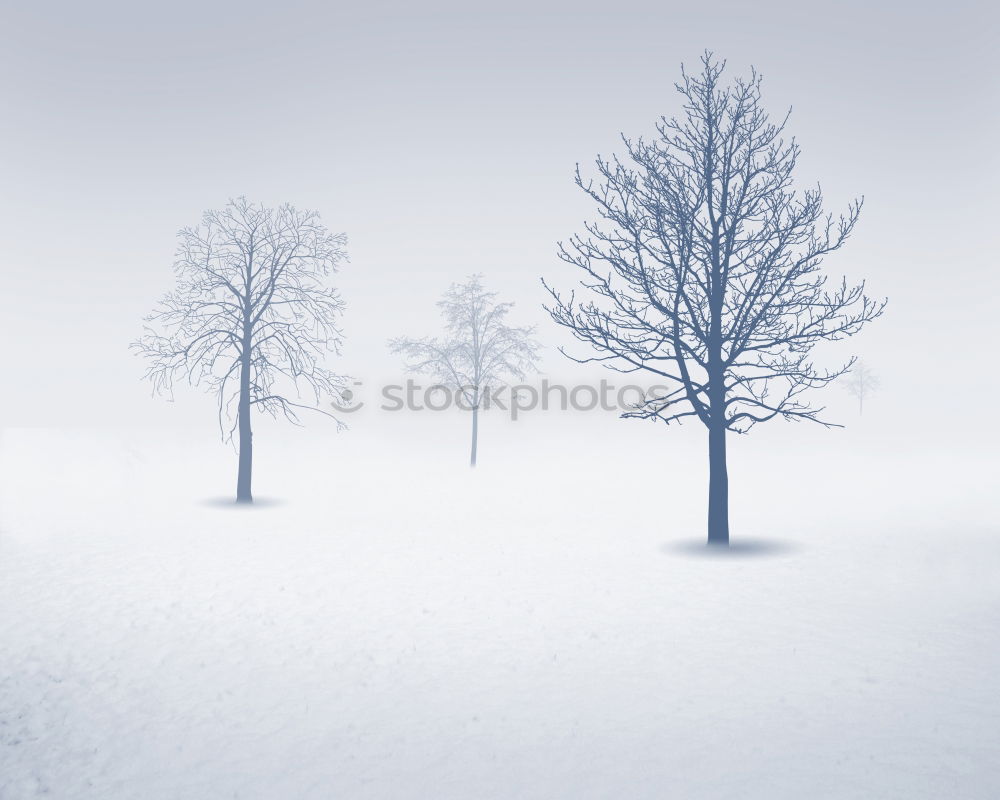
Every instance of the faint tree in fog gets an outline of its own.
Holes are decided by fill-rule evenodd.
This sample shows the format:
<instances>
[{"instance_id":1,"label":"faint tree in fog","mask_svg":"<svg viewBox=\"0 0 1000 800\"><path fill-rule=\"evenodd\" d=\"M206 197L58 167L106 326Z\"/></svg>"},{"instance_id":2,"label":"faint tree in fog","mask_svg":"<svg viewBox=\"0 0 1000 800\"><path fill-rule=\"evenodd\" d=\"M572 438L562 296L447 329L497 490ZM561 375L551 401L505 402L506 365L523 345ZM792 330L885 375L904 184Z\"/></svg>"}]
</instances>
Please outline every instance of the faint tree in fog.
<instances>
[{"instance_id":1,"label":"faint tree in fog","mask_svg":"<svg viewBox=\"0 0 1000 800\"><path fill-rule=\"evenodd\" d=\"M876 391L880 385L880 381L873 371L862 362L858 361L850 368L845 385L848 391L859 400L859 415L863 415L864 400Z\"/></svg>"},{"instance_id":2,"label":"faint tree in fog","mask_svg":"<svg viewBox=\"0 0 1000 800\"><path fill-rule=\"evenodd\" d=\"M504 321L514 303L496 303L496 292L489 292L482 286L482 275L472 275L466 282L452 285L438 303L445 321L445 335L440 338L395 338L389 342L391 352L404 355L408 371L429 375L440 384L453 390L472 413L470 465L474 467L477 461L478 431L478 415L486 390L505 385L510 378L523 379L527 373L535 368L539 346L533 339L534 328L508 326Z\"/></svg>"},{"instance_id":3,"label":"faint tree in fog","mask_svg":"<svg viewBox=\"0 0 1000 800\"><path fill-rule=\"evenodd\" d=\"M553 301L548 309L554 320L596 351L595 356L572 359L581 363L594 361L621 372L647 371L677 387L636 407L622 416L678 421L693 416L707 427L709 443L708 544L729 545L726 432L744 433L757 423L777 418L823 422L802 395L839 377L854 363L828 370L816 368L809 355L816 342L847 338L882 313L885 304L866 297L863 284L829 283L820 268L823 257L844 245L858 218L862 202L852 203L842 217L825 214L819 187L799 193L792 186L799 145L783 138L786 118L772 123L762 105L759 74L722 85L723 64L706 52L696 76L684 70L676 87L684 102L681 118L661 118L651 139L622 137L627 158L596 159L597 180L584 179L577 167L576 182L597 205L601 220L560 246L559 257L582 271L586 299L561 295L546 284Z\"/></svg>"},{"instance_id":4,"label":"faint tree in fog","mask_svg":"<svg viewBox=\"0 0 1000 800\"><path fill-rule=\"evenodd\" d=\"M336 290L326 285L327 279L346 258L344 234L330 234L315 212L298 210L287 204L273 210L240 198L229 202L223 210L205 212L200 226L181 230L174 268L177 284L148 318L144 335L132 347L150 360L147 375L157 392L171 394L177 378L206 388L217 395L219 423L225 440L231 442L238 431L239 462L236 500L242 503L252 503L252 410L257 410L299 424L298 411L308 408L332 416L300 401L303 388L318 403L321 395L340 392L344 379L322 365L329 352L339 354L342 336L336 322L345 307Z\"/></svg>"}]
</instances>

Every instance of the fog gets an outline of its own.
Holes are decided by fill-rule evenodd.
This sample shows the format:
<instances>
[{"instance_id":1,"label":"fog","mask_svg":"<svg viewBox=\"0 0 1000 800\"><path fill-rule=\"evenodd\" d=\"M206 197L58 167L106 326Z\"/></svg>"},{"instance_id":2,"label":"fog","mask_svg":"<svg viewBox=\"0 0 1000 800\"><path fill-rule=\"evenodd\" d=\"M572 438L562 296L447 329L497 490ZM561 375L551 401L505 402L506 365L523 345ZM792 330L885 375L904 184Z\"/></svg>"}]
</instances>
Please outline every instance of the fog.
<instances>
[{"instance_id":1,"label":"fog","mask_svg":"<svg viewBox=\"0 0 1000 800\"><path fill-rule=\"evenodd\" d=\"M701 798L995 797L1000 793L996 693L1000 559L995 492L995 336L998 101L995 9L984 3L850 3L831 4L507 3L502 6L227 2L5 4L0 12L0 95L4 99L0 319L4 385L0 405L0 798L125 798ZM817 348L824 367L859 356L880 381L863 408L839 380L814 398L841 429L773 421L728 439L733 548L723 556L704 553L708 437L700 422L664 426L599 409L487 410L479 419L479 467L469 471L469 413L384 409L384 391L409 379L387 340L439 332L437 301L450 284L476 272L544 346L535 385L656 384L566 359L558 349L589 355L547 316L541 279L569 291L579 280L556 247L596 215L572 176L624 148L619 135L649 135L659 117L682 113L674 82L708 48L728 61L728 76L762 72L765 104L804 148L796 173L802 189L821 184L831 213L866 200L856 232L823 268L889 300L886 313L856 337ZM317 210L331 231L347 233L349 260L332 280L345 301L343 354L330 365L350 377L353 407L333 420L254 421L254 508L231 508L238 457L221 439L212 396L180 385L173 403L152 395L132 344L157 299L172 288L177 231L236 197Z\"/></svg>"},{"instance_id":2,"label":"fog","mask_svg":"<svg viewBox=\"0 0 1000 800\"><path fill-rule=\"evenodd\" d=\"M175 231L234 196L317 209L330 229L348 233L351 260L337 280L346 301L344 371L372 385L401 380L400 364L384 348L388 336L432 331L437 321L433 303L452 280L481 271L525 323L540 323L547 374L593 382L555 352L566 340L541 311L540 275L567 289L577 279L555 256L555 244L579 229L594 211L571 180L574 166L623 149L617 135L648 133L657 117L680 112L673 81L707 47L728 60L733 75L755 66L765 75L765 100L775 115L792 106L789 128L805 149L797 174L804 187L820 181L832 212L863 194L867 204L853 239L826 263L829 273L867 279L870 292L891 299L888 316L829 357L859 354L881 375L882 426L943 441L978 436L989 406L971 399L994 394L998 379L983 359L994 336L987 306L999 285L993 259L997 114L996 64L990 43L996 13L985 4L957 2L944 5L847 3L820 9L794 4L632 5L616 10L596 4L508 4L490 11L443 5L371 4L350 10L329 4L173 4L157 7L116 4L5 7L2 89L10 120L2 132L6 164L0 217L5 245L0 331L8 342L3 413L7 425L184 425L204 415L206 400L193 396L174 406L149 401L138 361L127 349L155 300L171 286Z\"/></svg>"}]
</instances>

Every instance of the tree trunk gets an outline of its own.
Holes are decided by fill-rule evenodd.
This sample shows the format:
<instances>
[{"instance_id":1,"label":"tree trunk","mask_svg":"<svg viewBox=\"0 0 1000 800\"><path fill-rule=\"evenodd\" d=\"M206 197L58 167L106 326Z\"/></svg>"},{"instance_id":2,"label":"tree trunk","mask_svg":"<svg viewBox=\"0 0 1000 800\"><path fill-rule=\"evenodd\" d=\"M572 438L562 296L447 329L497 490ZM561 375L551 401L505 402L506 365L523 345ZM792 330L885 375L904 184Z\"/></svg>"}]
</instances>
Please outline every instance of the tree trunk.
<instances>
[{"instance_id":1,"label":"tree trunk","mask_svg":"<svg viewBox=\"0 0 1000 800\"><path fill-rule=\"evenodd\" d=\"M477 462L478 425L478 404L472 407L472 431L471 446L470 467L475 467Z\"/></svg>"},{"instance_id":2,"label":"tree trunk","mask_svg":"<svg viewBox=\"0 0 1000 800\"><path fill-rule=\"evenodd\" d=\"M245 362L241 368L239 404L238 408L239 460L236 503L253 503L251 488L252 472L252 441L249 375L250 371L249 363Z\"/></svg>"},{"instance_id":3,"label":"tree trunk","mask_svg":"<svg viewBox=\"0 0 1000 800\"><path fill-rule=\"evenodd\" d=\"M721 425L711 425L709 429L709 460L710 472L708 522L708 546L729 547L729 518L728 481L726 447L726 428Z\"/></svg>"}]
</instances>

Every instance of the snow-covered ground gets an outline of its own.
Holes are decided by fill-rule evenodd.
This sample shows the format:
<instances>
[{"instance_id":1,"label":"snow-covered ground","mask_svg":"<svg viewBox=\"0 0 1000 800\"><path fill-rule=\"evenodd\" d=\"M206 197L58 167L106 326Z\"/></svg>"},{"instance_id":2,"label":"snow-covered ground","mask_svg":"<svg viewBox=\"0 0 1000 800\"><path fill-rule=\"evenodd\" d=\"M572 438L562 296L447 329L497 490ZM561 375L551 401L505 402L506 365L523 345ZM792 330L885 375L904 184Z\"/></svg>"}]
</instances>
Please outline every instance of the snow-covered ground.
<instances>
[{"instance_id":1,"label":"snow-covered ground","mask_svg":"<svg viewBox=\"0 0 1000 800\"><path fill-rule=\"evenodd\" d=\"M325 436L314 431L259 435L256 508L234 509L225 498L235 481L233 455L217 443L148 432L7 430L0 449L0 797L80 800L285 799L763 798L972 799L1000 797L1000 542L989 462L971 451L923 452L826 431L732 448L734 552L717 558L703 552L704 460L700 437L614 421L594 444L583 434L545 440L538 427L486 426L478 471L464 468L464 428L432 451L397 437Z\"/></svg>"}]
</instances>

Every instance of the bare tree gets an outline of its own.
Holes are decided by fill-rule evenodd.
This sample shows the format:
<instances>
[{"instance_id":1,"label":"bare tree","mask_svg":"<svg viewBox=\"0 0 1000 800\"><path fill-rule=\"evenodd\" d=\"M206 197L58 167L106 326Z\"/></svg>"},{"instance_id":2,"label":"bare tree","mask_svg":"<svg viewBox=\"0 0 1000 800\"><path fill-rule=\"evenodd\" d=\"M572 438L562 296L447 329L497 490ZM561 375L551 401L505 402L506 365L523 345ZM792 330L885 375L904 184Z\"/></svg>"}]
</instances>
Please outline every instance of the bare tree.
<instances>
[{"instance_id":1,"label":"bare tree","mask_svg":"<svg viewBox=\"0 0 1000 800\"><path fill-rule=\"evenodd\" d=\"M408 371L430 375L440 384L454 390L466 408L472 411L472 424L470 466L475 467L477 460L478 434L478 414L486 391L505 385L510 378L523 379L527 373L535 368L539 346L533 339L534 328L508 326L504 321L514 303L496 303L497 293L484 289L481 275L472 275L466 282L452 285L438 304L445 321L446 332L443 338L395 338L389 344L391 351L404 355Z\"/></svg>"},{"instance_id":2,"label":"bare tree","mask_svg":"<svg viewBox=\"0 0 1000 800\"><path fill-rule=\"evenodd\" d=\"M708 544L729 545L726 431L745 433L755 424L776 418L823 422L802 394L833 381L854 363L828 370L816 368L809 354L816 342L846 338L880 315L885 304L866 297L863 284L829 283L819 269L824 256L842 247L858 220L862 202L851 203L845 216L825 215L819 187L797 193L792 180L800 147L782 138L787 119L771 122L761 103L761 78L756 72L725 87L720 81L725 65L706 52L697 76L684 71L676 88L684 101L682 118L661 119L651 140L622 138L628 158L597 159L598 180L584 180L577 166L576 182L598 206L601 222L586 224L586 233L560 245L560 258L583 271L587 300L565 297L547 285L552 297L551 316L597 352L576 362L596 361L623 372L645 370L677 387L630 410L622 416L659 419L669 423L693 416L707 427L709 442Z\"/></svg>"},{"instance_id":3,"label":"bare tree","mask_svg":"<svg viewBox=\"0 0 1000 800\"><path fill-rule=\"evenodd\" d=\"M857 398L859 403L859 415L863 415L864 400L876 391L880 385L880 381L876 374L863 362L858 361L850 368L845 385L849 392Z\"/></svg>"},{"instance_id":4,"label":"bare tree","mask_svg":"<svg viewBox=\"0 0 1000 800\"><path fill-rule=\"evenodd\" d=\"M227 442L238 432L239 461L236 500L241 503L252 503L252 410L258 410L299 424L299 411L306 408L333 415L300 402L304 389L317 404L321 395L339 392L345 380L322 365L329 351L339 355L342 335L337 323L344 305L337 291L324 283L346 258L344 234L330 234L315 212L300 211L287 204L274 209L252 204L242 197L229 202L222 210L205 212L201 226L181 229L174 267L177 284L148 318L144 335L132 346L150 361L146 374L157 393L171 394L177 378L205 387L217 395L220 430Z\"/></svg>"}]
</instances>

